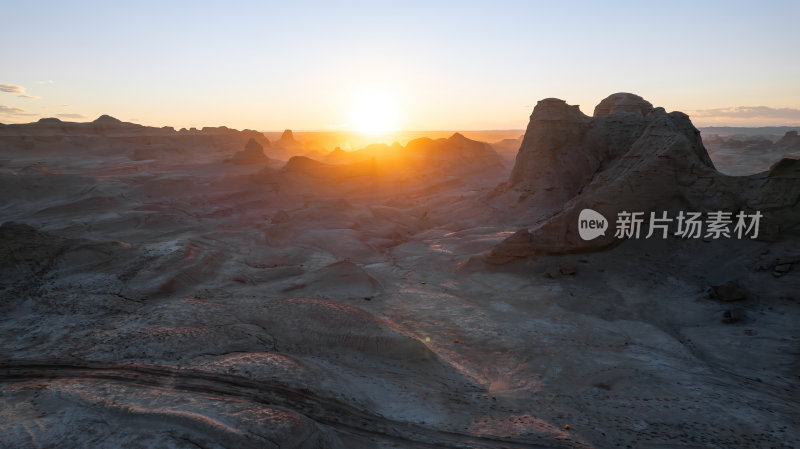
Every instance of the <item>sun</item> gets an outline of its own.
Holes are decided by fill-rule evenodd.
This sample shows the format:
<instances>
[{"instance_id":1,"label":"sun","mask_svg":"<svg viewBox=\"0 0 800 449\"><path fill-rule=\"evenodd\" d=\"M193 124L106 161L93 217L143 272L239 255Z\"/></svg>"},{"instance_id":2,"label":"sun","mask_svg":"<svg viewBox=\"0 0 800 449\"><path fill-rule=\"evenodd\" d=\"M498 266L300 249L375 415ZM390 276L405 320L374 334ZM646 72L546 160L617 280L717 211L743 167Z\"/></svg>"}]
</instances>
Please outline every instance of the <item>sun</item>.
<instances>
[{"instance_id":1,"label":"sun","mask_svg":"<svg viewBox=\"0 0 800 449\"><path fill-rule=\"evenodd\" d=\"M362 134L371 135L378 135L387 134L397 130L399 115L396 101L388 94L381 92L367 92L359 95L353 102L351 107L349 124L351 129Z\"/></svg>"}]
</instances>

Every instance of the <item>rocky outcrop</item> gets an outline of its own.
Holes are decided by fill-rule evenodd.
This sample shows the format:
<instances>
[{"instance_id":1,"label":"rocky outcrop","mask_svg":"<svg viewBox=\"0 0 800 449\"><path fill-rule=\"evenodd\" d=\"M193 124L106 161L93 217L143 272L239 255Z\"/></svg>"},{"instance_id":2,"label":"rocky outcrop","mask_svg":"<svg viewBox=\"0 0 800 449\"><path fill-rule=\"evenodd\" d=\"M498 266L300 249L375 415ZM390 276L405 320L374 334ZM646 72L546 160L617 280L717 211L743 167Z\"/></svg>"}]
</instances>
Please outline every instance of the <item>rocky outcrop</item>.
<instances>
[{"instance_id":1,"label":"rocky outcrop","mask_svg":"<svg viewBox=\"0 0 800 449\"><path fill-rule=\"evenodd\" d=\"M262 145L252 138L250 138L242 151L234 154L232 158L225 161L239 165L262 164L266 164L269 160L265 154L264 154Z\"/></svg>"},{"instance_id":2,"label":"rocky outcrop","mask_svg":"<svg viewBox=\"0 0 800 449\"><path fill-rule=\"evenodd\" d=\"M275 142L275 146L279 148L286 149L301 149L302 147L301 143L295 140L293 132L291 129L286 129L282 134L280 138Z\"/></svg>"},{"instance_id":3,"label":"rocky outcrop","mask_svg":"<svg viewBox=\"0 0 800 449\"><path fill-rule=\"evenodd\" d=\"M378 168L374 160L367 161L349 164L341 164L335 165L323 163L304 156L293 156L279 172L285 176L305 176L313 178L317 181L341 182L347 180L355 178L376 176L378 172ZM261 175L266 176L270 176L270 170L264 170Z\"/></svg>"},{"instance_id":4,"label":"rocky outcrop","mask_svg":"<svg viewBox=\"0 0 800 449\"><path fill-rule=\"evenodd\" d=\"M602 249L620 242L614 235L616 217L621 211L652 212L669 211L673 217L679 211L759 211L763 213L759 238L774 239L800 223L800 161L785 159L767 172L745 177L726 176L716 171L702 143L699 132L682 112L667 113L663 108L655 108L644 114L643 101L634 111L604 106L597 117L589 118L561 100L547 99L538 103L534 111L509 181L512 190L530 195L530 207L548 211L528 228L520 230L493 249L486 261L493 263L504 263L529 255L592 251ZM609 219L609 232L593 240L583 240L578 234L578 216L583 209L593 209ZM600 103L617 104L607 99ZM630 103L630 96L622 103Z\"/></svg>"},{"instance_id":5,"label":"rocky outcrop","mask_svg":"<svg viewBox=\"0 0 800 449\"><path fill-rule=\"evenodd\" d=\"M498 168L503 166L501 158L488 143L468 139L460 133L455 133L448 138L432 139L423 137L409 141L405 148L404 153L407 158L421 159L429 162L447 164L449 168L463 168L470 166L483 169Z\"/></svg>"},{"instance_id":6,"label":"rocky outcrop","mask_svg":"<svg viewBox=\"0 0 800 449\"><path fill-rule=\"evenodd\" d=\"M648 124L647 118L640 113L620 111L610 115L591 118L583 114L577 106L568 105L564 100L550 98L540 101L534 109L509 180L510 186L534 196L538 208L560 208L565 202L579 193L591 180L594 175L622 156L642 133ZM706 163L712 163L706 156Z\"/></svg>"},{"instance_id":7,"label":"rocky outcrop","mask_svg":"<svg viewBox=\"0 0 800 449\"><path fill-rule=\"evenodd\" d=\"M643 115L649 114L653 109L652 104L641 97L637 95L629 93L615 93L601 101L595 108L593 115L595 117L603 117L619 111L639 113Z\"/></svg>"},{"instance_id":8,"label":"rocky outcrop","mask_svg":"<svg viewBox=\"0 0 800 449\"><path fill-rule=\"evenodd\" d=\"M495 142L491 143L492 148L499 154L505 158L509 158L511 159L515 158L522 143L523 137L522 135L517 138L509 138L505 139Z\"/></svg>"},{"instance_id":9,"label":"rocky outcrop","mask_svg":"<svg viewBox=\"0 0 800 449\"><path fill-rule=\"evenodd\" d=\"M122 121L108 115L103 115L94 121L83 123L62 121L56 118L45 118L33 123L3 125L0 129L0 144L9 148L30 149L36 148L45 149L52 145L60 152L71 146L80 151L85 151L87 146L101 147L109 151L127 151L133 160L157 159L174 156L177 148L184 148L193 152L206 151L235 151L241 148L248 140L253 139L265 149L271 146L269 140L260 132L246 129L241 131L224 127L205 127L199 130L194 128L177 131L172 127L153 127Z\"/></svg>"},{"instance_id":10,"label":"rocky outcrop","mask_svg":"<svg viewBox=\"0 0 800 449\"><path fill-rule=\"evenodd\" d=\"M350 161L350 157L349 153L343 150L339 147L335 147L332 151L323 157L324 162L332 164L348 163Z\"/></svg>"},{"instance_id":11,"label":"rocky outcrop","mask_svg":"<svg viewBox=\"0 0 800 449\"><path fill-rule=\"evenodd\" d=\"M795 131L785 131L787 132L776 141L777 135L764 135L750 136L738 134L727 136L716 134L703 135L703 143L709 150L743 150L753 152L757 152L778 151L784 153L790 153L800 151L800 135Z\"/></svg>"},{"instance_id":12,"label":"rocky outcrop","mask_svg":"<svg viewBox=\"0 0 800 449\"><path fill-rule=\"evenodd\" d=\"M372 144L355 151L345 151L337 148L323 158L326 164L334 166L366 166L378 168L385 173L411 172L416 173L429 173L433 172L456 175L461 175L503 170L504 166L502 158L489 144L469 139L458 132L448 138L432 139L423 137L409 141L405 147L396 142L391 145L381 144ZM309 165L308 161L292 158L286 166L288 170L295 170L298 164Z\"/></svg>"},{"instance_id":13,"label":"rocky outcrop","mask_svg":"<svg viewBox=\"0 0 800 449\"><path fill-rule=\"evenodd\" d=\"M109 115L104 114L99 117L91 123L95 129L111 129L128 128L132 127L135 128L142 125L136 125L132 123L124 122Z\"/></svg>"},{"instance_id":14,"label":"rocky outcrop","mask_svg":"<svg viewBox=\"0 0 800 449\"><path fill-rule=\"evenodd\" d=\"M774 145L782 150L789 151L800 151L800 136L797 131L789 131L778 141Z\"/></svg>"},{"instance_id":15,"label":"rocky outcrop","mask_svg":"<svg viewBox=\"0 0 800 449\"><path fill-rule=\"evenodd\" d=\"M177 131L171 127L158 128L121 121L106 114L93 121L85 123L65 122L55 118L46 118L33 123L6 125L0 127L0 148L7 151L19 151L24 153L35 151L42 153L55 152L62 155L71 153L84 156L89 152L97 151L103 155L116 155L123 156L135 161L151 161L165 163L179 162L205 154L232 153L240 150L245 143L252 139L264 148L270 147L270 142L262 133L251 130L237 130L224 127L207 127L200 130L194 129ZM212 156L216 159L220 156Z\"/></svg>"},{"instance_id":16,"label":"rocky outcrop","mask_svg":"<svg viewBox=\"0 0 800 449\"><path fill-rule=\"evenodd\" d=\"M308 173L326 169L328 165L305 156L294 156L285 165L282 170L284 172Z\"/></svg>"},{"instance_id":17,"label":"rocky outcrop","mask_svg":"<svg viewBox=\"0 0 800 449\"><path fill-rule=\"evenodd\" d=\"M756 152L770 151L776 149L774 141L764 136L734 136L726 137L715 134L703 137L703 144L710 150L722 150L729 149Z\"/></svg>"}]
</instances>

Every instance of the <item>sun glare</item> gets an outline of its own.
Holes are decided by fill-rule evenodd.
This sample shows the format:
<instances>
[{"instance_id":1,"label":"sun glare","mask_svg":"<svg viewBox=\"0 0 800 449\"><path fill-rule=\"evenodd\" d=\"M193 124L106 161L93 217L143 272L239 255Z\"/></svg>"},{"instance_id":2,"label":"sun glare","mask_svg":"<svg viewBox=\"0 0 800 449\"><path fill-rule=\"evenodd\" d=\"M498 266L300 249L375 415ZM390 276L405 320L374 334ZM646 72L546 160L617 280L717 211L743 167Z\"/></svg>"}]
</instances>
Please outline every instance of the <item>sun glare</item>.
<instances>
[{"instance_id":1,"label":"sun glare","mask_svg":"<svg viewBox=\"0 0 800 449\"><path fill-rule=\"evenodd\" d=\"M377 92L371 92L367 94L363 94L354 101L351 108L350 123L350 128L362 134L371 135L377 135L386 134L397 130L398 122L399 118L397 105L391 96Z\"/></svg>"}]
</instances>

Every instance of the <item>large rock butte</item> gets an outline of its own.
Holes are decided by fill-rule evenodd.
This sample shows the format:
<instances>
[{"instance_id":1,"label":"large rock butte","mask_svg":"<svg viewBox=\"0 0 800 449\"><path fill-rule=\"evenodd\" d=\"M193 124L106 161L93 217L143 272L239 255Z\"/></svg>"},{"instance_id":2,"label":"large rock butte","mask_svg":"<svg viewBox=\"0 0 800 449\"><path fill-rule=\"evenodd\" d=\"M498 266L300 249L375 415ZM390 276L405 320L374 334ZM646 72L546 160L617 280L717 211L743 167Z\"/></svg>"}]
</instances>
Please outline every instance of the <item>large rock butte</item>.
<instances>
[{"instance_id":1,"label":"large rock butte","mask_svg":"<svg viewBox=\"0 0 800 449\"><path fill-rule=\"evenodd\" d=\"M491 263L505 263L532 255L592 251L606 248L622 241L614 237L615 219L621 211L649 213L667 211L672 218L680 211L762 212L760 238L777 239L783 232L800 224L800 160L784 159L767 172L743 177L726 176L716 170L700 138L700 134L686 114L651 107L650 103L633 94L615 94L602 101L591 118L562 100L550 98L540 101L534 109L509 180L509 190L526 196L532 208L541 211L539 218L495 247L486 260ZM596 210L609 219L609 231L603 236L586 242L578 235L578 214L585 208Z\"/></svg>"}]
</instances>

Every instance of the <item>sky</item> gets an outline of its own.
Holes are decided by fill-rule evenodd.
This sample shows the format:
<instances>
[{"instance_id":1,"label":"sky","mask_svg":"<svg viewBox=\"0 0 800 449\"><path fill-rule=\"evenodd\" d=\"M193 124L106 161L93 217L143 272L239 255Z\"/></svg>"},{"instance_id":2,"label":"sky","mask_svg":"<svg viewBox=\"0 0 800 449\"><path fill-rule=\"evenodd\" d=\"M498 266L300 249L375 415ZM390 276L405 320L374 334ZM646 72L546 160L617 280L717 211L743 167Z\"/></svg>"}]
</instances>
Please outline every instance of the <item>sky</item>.
<instances>
[{"instance_id":1,"label":"sky","mask_svg":"<svg viewBox=\"0 0 800 449\"><path fill-rule=\"evenodd\" d=\"M0 7L0 123L24 123L51 116L70 121L90 121L103 114L147 125L184 127L221 126L262 130L347 130L366 120L362 115L391 116L393 127L410 130L524 129L536 101L550 97L562 98L591 116L594 106L613 92L635 92L657 106L689 113L697 126L743 126L800 125L800 1L787 1L512 1L332 2L284 1L138 1L68 2L4 1Z\"/></svg>"}]
</instances>

